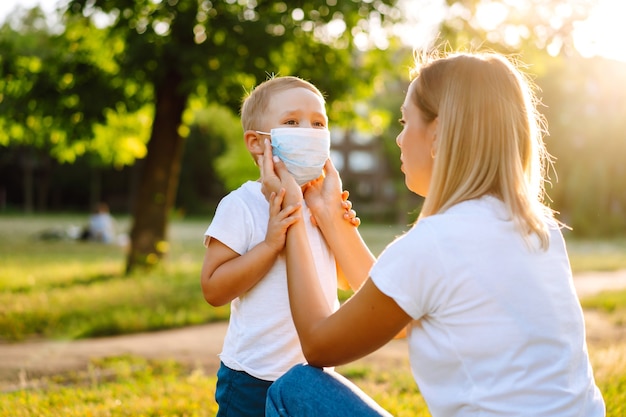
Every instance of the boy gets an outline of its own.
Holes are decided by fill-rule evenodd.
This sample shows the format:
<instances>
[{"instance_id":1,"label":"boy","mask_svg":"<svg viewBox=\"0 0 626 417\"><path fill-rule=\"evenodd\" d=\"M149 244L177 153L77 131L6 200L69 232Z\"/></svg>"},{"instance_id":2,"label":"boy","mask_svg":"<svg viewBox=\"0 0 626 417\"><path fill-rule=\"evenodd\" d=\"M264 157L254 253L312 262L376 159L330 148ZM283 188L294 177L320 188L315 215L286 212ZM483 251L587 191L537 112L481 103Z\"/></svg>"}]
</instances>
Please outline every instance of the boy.
<instances>
[{"instance_id":1,"label":"boy","mask_svg":"<svg viewBox=\"0 0 626 417\"><path fill-rule=\"evenodd\" d=\"M302 207L302 215L297 219L295 208L281 209L282 195L271 195L269 204L261 189L260 181L249 181L225 197L218 206L213 220L205 233L206 252L201 274L201 283L204 296L209 304L216 306L231 302L231 318L220 357L221 362L215 396L219 407L217 416L264 416L266 392L271 383L296 364L305 362L291 316L288 299L285 258L281 253L284 247L287 228L296 221L305 221L310 243L316 259L316 266L327 301L334 309L339 306L337 297L338 275L335 260L319 230L311 222L306 207ZM243 102L241 114L245 143L254 160L258 161L271 137L274 153L286 162L295 178L302 185L321 176L323 165L329 154L330 139L323 95L313 84L296 77L277 77L265 81L255 88ZM349 221L359 224L348 204L343 208L352 215L343 216ZM357 288L361 283L351 283L351 287Z\"/></svg>"}]
</instances>

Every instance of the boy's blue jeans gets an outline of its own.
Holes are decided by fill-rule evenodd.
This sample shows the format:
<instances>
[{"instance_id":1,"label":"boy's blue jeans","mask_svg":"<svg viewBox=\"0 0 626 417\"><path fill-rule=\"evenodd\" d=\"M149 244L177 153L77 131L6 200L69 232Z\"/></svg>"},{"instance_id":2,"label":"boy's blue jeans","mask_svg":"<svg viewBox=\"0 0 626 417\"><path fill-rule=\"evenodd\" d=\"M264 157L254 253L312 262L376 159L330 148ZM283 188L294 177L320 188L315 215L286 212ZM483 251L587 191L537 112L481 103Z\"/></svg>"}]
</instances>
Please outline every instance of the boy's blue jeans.
<instances>
[{"instance_id":1,"label":"boy's blue jeans","mask_svg":"<svg viewBox=\"0 0 626 417\"><path fill-rule=\"evenodd\" d=\"M272 385L272 381L267 381L256 378L242 371L233 370L221 363L220 367L217 374L218 377L215 394L215 398L218 404L218 412L216 417L264 417L267 390Z\"/></svg>"},{"instance_id":2,"label":"boy's blue jeans","mask_svg":"<svg viewBox=\"0 0 626 417\"><path fill-rule=\"evenodd\" d=\"M382 408L347 379L334 372L327 372L317 368L305 365L297 365L272 384L268 391L265 415L269 417L322 417L326 416L339 417L368 417L381 416L390 417L391 415Z\"/></svg>"}]
</instances>

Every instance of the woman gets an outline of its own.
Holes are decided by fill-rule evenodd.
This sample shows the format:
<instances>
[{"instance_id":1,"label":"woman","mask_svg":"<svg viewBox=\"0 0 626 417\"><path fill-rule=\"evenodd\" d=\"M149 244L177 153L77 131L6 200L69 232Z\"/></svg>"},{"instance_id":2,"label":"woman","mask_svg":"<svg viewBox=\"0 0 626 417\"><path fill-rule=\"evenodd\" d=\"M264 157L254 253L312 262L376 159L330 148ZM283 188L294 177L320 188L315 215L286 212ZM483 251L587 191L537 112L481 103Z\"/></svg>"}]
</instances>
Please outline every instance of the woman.
<instances>
[{"instance_id":1,"label":"woman","mask_svg":"<svg viewBox=\"0 0 626 417\"><path fill-rule=\"evenodd\" d=\"M321 368L347 363L376 350L407 325L411 369L432 416L604 416L604 403L594 380L587 352L582 311L574 289L568 258L559 225L543 202L543 183L548 157L542 141L542 121L536 110L532 86L509 60L497 54L484 54L458 54L432 60L417 68L402 107L402 131L397 138L407 188L426 198L417 223L406 234L393 241L376 262L355 229L342 219L341 182L331 162L326 164L326 178L304 192L309 207L345 274L370 274L360 290L333 315L321 294L302 222L295 223L288 231L286 250L290 307L308 365L294 368L269 389L266 412L268 416L371 416L388 414L346 380ZM264 186L277 199L286 190L282 205L299 205L304 196L283 165L267 152L263 160Z\"/></svg>"}]
</instances>

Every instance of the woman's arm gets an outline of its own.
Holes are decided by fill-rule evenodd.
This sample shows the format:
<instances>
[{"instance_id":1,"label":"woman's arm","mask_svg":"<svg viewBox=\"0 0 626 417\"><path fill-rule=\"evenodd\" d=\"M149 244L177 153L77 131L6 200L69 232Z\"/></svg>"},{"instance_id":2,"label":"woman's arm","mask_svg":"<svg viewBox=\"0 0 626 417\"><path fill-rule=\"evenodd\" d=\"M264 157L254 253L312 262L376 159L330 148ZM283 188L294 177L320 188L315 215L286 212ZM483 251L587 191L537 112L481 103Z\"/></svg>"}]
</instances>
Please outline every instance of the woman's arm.
<instances>
[{"instance_id":1,"label":"woman's arm","mask_svg":"<svg viewBox=\"0 0 626 417\"><path fill-rule=\"evenodd\" d=\"M374 351L396 336L412 319L399 307L395 301L381 292L369 278L356 293L333 314L325 301L319 285L304 226L299 222L290 227L287 233L286 247L288 287L292 315L299 337L304 355L310 365L317 366L336 366L355 360Z\"/></svg>"},{"instance_id":2,"label":"woman's arm","mask_svg":"<svg viewBox=\"0 0 626 417\"><path fill-rule=\"evenodd\" d=\"M367 280L363 286L337 311L333 314L324 297L320 287L304 224L299 221L288 228L286 245L288 289L292 314L305 357L310 364L316 366L334 366L349 362L372 352L394 337L411 319L393 300L378 290L371 280ZM263 168L263 180L265 185L271 188L281 188L286 190L284 206L298 205L303 198L300 188L288 173L283 163L278 160L272 162L271 151L267 151L264 156ZM331 231L330 236L337 236L340 241L331 243L342 255L348 255L350 251L340 245L356 241L357 235L341 236ZM354 233L354 228L341 219L342 209L338 221ZM332 224L333 220L323 219L324 224ZM351 268L358 269L363 268L352 264ZM370 269L368 264L365 276ZM339 231L348 231L340 227ZM362 241L358 235L358 241Z\"/></svg>"},{"instance_id":3,"label":"woman's arm","mask_svg":"<svg viewBox=\"0 0 626 417\"><path fill-rule=\"evenodd\" d=\"M363 240L357 228L350 222L345 220L350 216L345 206L346 197L342 189L341 179L330 158L325 164L325 176L311 183L305 188L304 196L308 206L316 222L352 289L357 290L367 278L370 270L376 259Z\"/></svg>"}]
</instances>

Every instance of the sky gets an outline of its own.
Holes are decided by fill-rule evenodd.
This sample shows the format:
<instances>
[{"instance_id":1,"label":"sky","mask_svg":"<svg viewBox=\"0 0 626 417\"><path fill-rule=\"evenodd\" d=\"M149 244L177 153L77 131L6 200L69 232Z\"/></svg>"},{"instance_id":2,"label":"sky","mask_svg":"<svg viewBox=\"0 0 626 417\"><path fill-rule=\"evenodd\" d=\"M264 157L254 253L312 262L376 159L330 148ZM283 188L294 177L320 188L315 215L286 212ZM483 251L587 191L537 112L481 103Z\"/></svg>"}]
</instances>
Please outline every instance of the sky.
<instances>
[{"instance_id":1,"label":"sky","mask_svg":"<svg viewBox=\"0 0 626 417\"><path fill-rule=\"evenodd\" d=\"M626 46L623 42L626 37L626 26L623 21L626 16L626 0L596 0L597 5L588 19L576 26L574 36L575 46L584 57L602 56L607 58L626 62ZM6 17L18 4L26 9L38 4L47 12L52 13L59 1L65 3L65 0L0 0L0 22L4 21ZM432 1L427 1L421 4L432 4ZM417 0L408 0L408 2L417 2ZM425 10L420 5L422 13Z\"/></svg>"}]
</instances>

